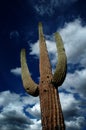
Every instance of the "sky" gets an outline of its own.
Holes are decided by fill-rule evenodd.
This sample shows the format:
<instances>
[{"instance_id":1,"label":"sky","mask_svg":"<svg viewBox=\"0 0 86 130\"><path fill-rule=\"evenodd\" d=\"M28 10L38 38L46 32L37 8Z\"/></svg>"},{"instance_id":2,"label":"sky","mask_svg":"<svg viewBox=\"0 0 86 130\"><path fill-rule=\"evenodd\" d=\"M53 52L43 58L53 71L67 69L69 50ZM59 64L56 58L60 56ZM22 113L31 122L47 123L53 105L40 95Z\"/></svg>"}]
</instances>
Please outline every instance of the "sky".
<instances>
[{"instance_id":1,"label":"sky","mask_svg":"<svg viewBox=\"0 0 86 130\"><path fill-rule=\"evenodd\" d=\"M43 25L43 29L46 40L47 47L52 67L52 72L54 73L56 65L58 61L58 57L54 35L55 32L59 32L63 40L64 45L67 57L67 75L65 80L63 84L59 88L59 93L60 99L65 121L66 126L66 130L86 130L86 1L84 0L0 0L0 130L42 130L41 123L40 104L39 97L33 97L26 93L26 91L24 90L21 78L20 52L22 48L26 48L27 59L27 63L32 77L35 82L39 84L39 76L40 78L39 69L39 48L38 27L38 23L41 21Z\"/></svg>"}]
</instances>

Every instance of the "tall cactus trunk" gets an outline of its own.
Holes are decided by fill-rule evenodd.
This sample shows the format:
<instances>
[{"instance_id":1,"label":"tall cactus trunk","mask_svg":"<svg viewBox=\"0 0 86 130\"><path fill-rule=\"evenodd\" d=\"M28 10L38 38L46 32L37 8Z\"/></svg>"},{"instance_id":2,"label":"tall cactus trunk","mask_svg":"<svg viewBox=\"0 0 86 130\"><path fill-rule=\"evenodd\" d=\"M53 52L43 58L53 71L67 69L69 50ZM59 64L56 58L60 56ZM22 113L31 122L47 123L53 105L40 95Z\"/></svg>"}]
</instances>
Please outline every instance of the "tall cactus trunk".
<instances>
[{"instance_id":1,"label":"tall cactus trunk","mask_svg":"<svg viewBox=\"0 0 86 130\"><path fill-rule=\"evenodd\" d=\"M42 125L42 130L65 130L65 127L63 115L60 103L58 91L56 89L51 83L46 83L48 84L40 84L40 103L41 109ZM43 89L45 85L46 89Z\"/></svg>"},{"instance_id":2,"label":"tall cactus trunk","mask_svg":"<svg viewBox=\"0 0 86 130\"><path fill-rule=\"evenodd\" d=\"M64 125L63 116L60 103L59 98L59 96L56 89L53 85L52 82L51 82L53 78L52 71L49 58L47 50L45 41L42 28L42 24L40 22L39 25L39 36L40 44L39 42L40 52L40 79L41 77L39 86L40 96L40 105L41 109L42 125L42 130L64 130L65 126Z\"/></svg>"}]
</instances>

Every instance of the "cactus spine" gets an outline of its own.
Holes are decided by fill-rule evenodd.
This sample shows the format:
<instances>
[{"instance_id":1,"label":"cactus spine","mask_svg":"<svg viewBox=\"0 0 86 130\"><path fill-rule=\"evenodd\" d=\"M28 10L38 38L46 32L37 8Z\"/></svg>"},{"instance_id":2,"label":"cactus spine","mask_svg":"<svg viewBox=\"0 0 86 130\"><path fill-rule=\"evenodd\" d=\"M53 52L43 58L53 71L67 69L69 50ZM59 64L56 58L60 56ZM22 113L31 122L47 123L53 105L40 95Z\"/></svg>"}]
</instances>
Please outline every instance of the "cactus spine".
<instances>
[{"instance_id":1,"label":"cactus spine","mask_svg":"<svg viewBox=\"0 0 86 130\"><path fill-rule=\"evenodd\" d=\"M39 95L40 100L41 114L42 126L42 130L65 130L65 127L63 115L59 98L58 87L59 86L62 84L65 78L66 74L67 63L67 59L66 56L65 51L61 37L59 34L60 33L55 33L55 37L57 45L58 57L58 63L56 67L56 69L54 75L52 73L50 62L46 46L45 39L43 34L42 23L39 23L39 39L40 45L39 43L40 51L40 66L39 64L40 72L40 81L38 86L35 82L34 82L30 76L30 74L27 66L25 53L25 49L22 49L21 52L21 62L22 78L23 84L26 91L33 96L37 96Z\"/></svg>"}]
</instances>

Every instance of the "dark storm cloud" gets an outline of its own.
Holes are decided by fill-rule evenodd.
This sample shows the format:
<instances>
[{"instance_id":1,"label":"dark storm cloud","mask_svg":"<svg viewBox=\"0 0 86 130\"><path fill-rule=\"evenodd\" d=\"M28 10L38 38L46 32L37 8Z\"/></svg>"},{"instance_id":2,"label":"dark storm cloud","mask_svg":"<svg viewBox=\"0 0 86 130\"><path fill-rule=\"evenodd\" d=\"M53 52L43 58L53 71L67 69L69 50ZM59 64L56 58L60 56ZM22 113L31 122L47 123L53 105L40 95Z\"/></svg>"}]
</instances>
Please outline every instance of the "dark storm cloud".
<instances>
[{"instance_id":1,"label":"dark storm cloud","mask_svg":"<svg viewBox=\"0 0 86 130\"><path fill-rule=\"evenodd\" d=\"M60 98L63 112L66 126L66 130L77 130L75 129L80 130L82 130L80 129L85 127L85 124L86 120L84 116L85 114L86 116L85 108L84 110L82 106L81 108L81 104L84 102L80 99L74 98L76 97L72 94L66 94L61 92L60 94ZM84 106L85 107L86 109L86 106Z\"/></svg>"},{"instance_id":2,"label":"dark storm cloud","mask_svg":"<svg viewBox=\"0 0 86 130\"><path fill-rule=\"evenodd\" d=\"M13 111L8 110L10 111L8 112L4 112L6 111L1 112L2 118L0 118L0 126L1 130L5 130L3 129L6 128L6 130L15 130L13 129L18 130L22 130L28 127L29 129L29 125L32 124L33 124L33 122L27 118L21 115L17 112L13 110Z\"/></svg>"}]
</instances>

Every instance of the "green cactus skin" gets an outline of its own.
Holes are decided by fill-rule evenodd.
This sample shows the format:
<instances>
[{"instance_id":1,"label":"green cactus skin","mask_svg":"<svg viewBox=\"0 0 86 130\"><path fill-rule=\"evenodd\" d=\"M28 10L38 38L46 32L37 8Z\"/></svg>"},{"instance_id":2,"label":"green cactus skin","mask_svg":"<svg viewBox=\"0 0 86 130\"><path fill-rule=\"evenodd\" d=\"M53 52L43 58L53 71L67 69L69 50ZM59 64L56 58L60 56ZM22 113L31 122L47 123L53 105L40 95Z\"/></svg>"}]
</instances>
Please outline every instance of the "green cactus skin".
<instances>
[{"instance_id":1,"label":"green cactus skin","mask_svg":"<svg viewBox=\"0 0 86 130\"><path fill-rule=\"evenodd\" d=\"M60 33L55 33L55 37L56 41L58 56L58 64L56 65L56 69L54 74L53 76L50 62L46 45L44 36L43 34L42 23L39 23L39 42L40 42L39 46L40 50L40 62L39 66L40 70L40 81L38 86L32 79L30 75L26 61L26 58L25 49L22 49L21 52L21 61L22 79L24 87L27 92L28 93L33 96L38 96L39 94L40 102L41 114L42 126L42 130L65 130L64 118L63 115L60 102L58 90L58 86L60 86L63 82L65 78L66 74L67 66L67 58L65 52L65 51L61 37L59 34Z\"/></svg>"},{"instance_id":2,"label":"green cactus skin","mask_svg":"<svg viewBox=\"0 0 86 130\"><path fill-rule=\"evenodd\" d=\"M25 49L22 49L21 52L21 65L22 77L23 85L25 89L27 92L28 93L33 96L38 96L39 95L38 84L35 83L32 79L30 75L30 74L26 61L26 56Z\"/></svg>"},{"instance_id":3,"label":"green cactus skin","mask_svg":"<svg viewBox=\"0 0 86 130\"><path fill-rule=\"evenodd\" d=\"M53 76L52 83L54 83L55 86L61 86L64 81L65 77L66 77L67 65L67 59L65 51L63 44L63 43L62 39L59 33L57 32L56 31L55 36L56 43L58 55L58 63L57 63L55 72Z\"/></svg>"}]
</instances>

